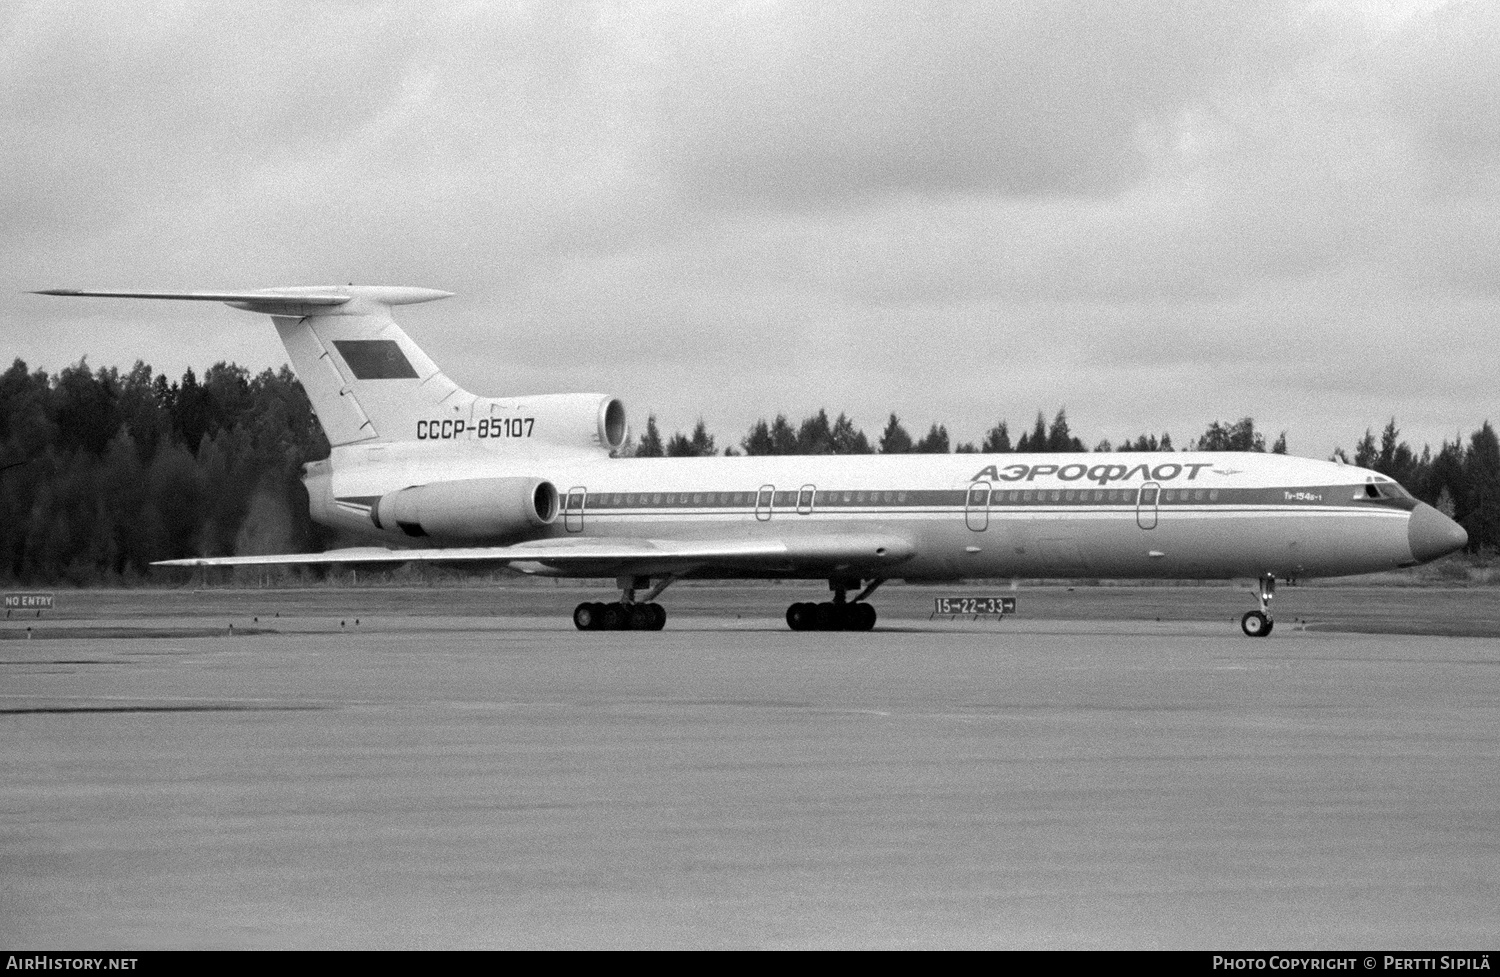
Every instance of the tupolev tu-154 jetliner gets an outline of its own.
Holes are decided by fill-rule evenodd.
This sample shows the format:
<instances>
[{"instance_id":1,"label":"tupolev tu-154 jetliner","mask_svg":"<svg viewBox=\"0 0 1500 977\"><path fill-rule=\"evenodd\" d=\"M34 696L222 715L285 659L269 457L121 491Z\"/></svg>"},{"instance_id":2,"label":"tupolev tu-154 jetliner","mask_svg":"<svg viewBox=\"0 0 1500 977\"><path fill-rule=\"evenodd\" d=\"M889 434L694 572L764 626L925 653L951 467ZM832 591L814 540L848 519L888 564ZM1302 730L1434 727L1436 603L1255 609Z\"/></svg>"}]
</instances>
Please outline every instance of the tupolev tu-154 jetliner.
<instances>
[{"instance_id":1,"label":"tupolev tu-154 jetliner","mask_svg":"<svg viewBox=\"0 0 1500 977\"><path fill-rule=\"evenodd\" d=\"M614 457L626 439L626 415L622 402L601 393L482 398L457 387L394 322L391 307L445 298L451 293L410 287L330 286L235 292L45 291L49 295L209 301L270 315L332 446L330 458L304 466L311 517L369 545L314 553L162 560L168 566L435 562L507 565L525 572L567 577L616 577L622 595L615 602L581 602L572 615L578 629L661 629L667 614L655 600L675 579L762 578L828 580L833 600L791 604L785 617L793 630L869 630L877 619L868 599L884 581L1036 577L1258 579L1260 606L1241 618L1245 635L1268 636L1276 580L1375 572L1425 563L1465 546L1466 531L1386 476L1349 465L1262 453L1011 454L783 456L641 459Z\"/></svg>"}]
</instances>

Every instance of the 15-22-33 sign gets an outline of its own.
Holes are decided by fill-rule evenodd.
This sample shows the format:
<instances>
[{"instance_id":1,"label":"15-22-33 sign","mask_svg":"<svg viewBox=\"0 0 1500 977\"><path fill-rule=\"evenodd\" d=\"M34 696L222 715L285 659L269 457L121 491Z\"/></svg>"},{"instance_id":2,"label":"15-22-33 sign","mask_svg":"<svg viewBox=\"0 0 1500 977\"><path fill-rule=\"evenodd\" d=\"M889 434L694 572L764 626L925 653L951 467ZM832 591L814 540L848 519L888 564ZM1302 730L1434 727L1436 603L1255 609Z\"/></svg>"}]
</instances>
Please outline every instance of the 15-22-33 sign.
<instances>
[{"instance_id":1,"label":"15-22-33 sign","mask_svg":"<svg viewBox=\"0 0 1500 977\"><path fill-rule=\"evenodd\" d=\"M979 597L934 597L934 613L950 615L1002 615L1015 613L1017 605L1017 598L1013 596L983 596Z\"/></svg>"}]
</instances>

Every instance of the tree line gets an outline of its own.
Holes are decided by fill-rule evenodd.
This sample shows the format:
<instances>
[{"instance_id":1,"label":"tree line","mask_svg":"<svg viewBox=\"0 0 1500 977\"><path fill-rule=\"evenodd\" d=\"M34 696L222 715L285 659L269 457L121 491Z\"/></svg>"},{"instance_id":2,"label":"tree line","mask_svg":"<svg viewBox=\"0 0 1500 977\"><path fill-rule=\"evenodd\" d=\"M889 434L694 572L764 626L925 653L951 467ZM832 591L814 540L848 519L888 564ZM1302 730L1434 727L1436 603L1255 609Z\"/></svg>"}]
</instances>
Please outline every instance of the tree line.
<instances>
[{"instance_id":1,"label":"tree line","mask_svg":"<svg viewBox=\"0 0 1500 977\"><path fill-rule=\"evenodd\" d=\"M306 493L300 482L302 463L328 456L329 446L305 394L289 367L253 376L235 364L217 363L199 380L191 369L174 382L139 361L125 374L113 368L90 370L85 360L49 376L17 359L0 378L0 580L34 584L128 582L142 578L153 560L203 555L314 550L326 545L325 533L308 516Z\"/></svg>"},{"instance_id":2,"label":"tree line","mask_svg":"<svg viewBox=\"0 0 1500 977\"><path fill-rule=\"evenodd\" d=\"M794 425L781 413L773 421L757 420L738 444L724 449L724 455L813 455L824 454L973 453L1125 451L1174 451L1170 435L1143 434L1114 446L1107 438L1090 449L1070 431L1065 409L1060 409L1049 424L1040 411L1031 430L1012 442L1008 422L1002 420L986 432L980 443L963 442L953 445L945 425L934 423L923 437L914 439L895 413L891 414L879 439L873 445L843 412L831 422L825 408ZM628 443L624 453L639 457L682 457L717 455L715 438L707 432L704 422L700 419L690 435L678 432L663 441L654 415L650 415L641 439ZM1215 421L1189 449L1215 451L1266 451L1264 434L1256 431L1252 417L1228 424ZM1282 432L1270 450L1275 453L1287 454L1286 433Z\"/></svg>"},{"instance_id":3,"label":"tree line","mask_svg":"<svg viewBox=\"0 0 1500 977\"><path fill-rule=\"evenodd\" d=\"M322 550L332 543L327 531L310 521L301 465L328 456L329 444L299 382L288 366L254 375L236 365L219 361L198 378L190 368L176 381L138 361L129 371L89 367L85 360L51 375L17 359L0 378L0 582L27 584L129 582L145 577L151 561L181 557ZM1170 435L1143 434L1114 446L1106 439L1089 448L1071 430L1064 409L1048 421L1042 414L1014 440L1004 419L987 431L979 443L952 443L945 425L935 424L917 438L892 413L873 442L844 412L832 418L822 409L794 424L786 415L756 421L724 454L752 455L989 452L1173 451ZM1393 418L1379 436L1368 431L1344 460L1391 475L1422 499L1455 516L1470 533L1470 550L1500 547L1500 445L1488 420L1469 437L1416 451L1402 441ZM721 453L704 423L664 439L653 415L622 453L643 457L707 456ZM1187 449L1287 452L1285 432L1270 445L1249 418L1210 425Z\"/></svg>"}]
</instances>

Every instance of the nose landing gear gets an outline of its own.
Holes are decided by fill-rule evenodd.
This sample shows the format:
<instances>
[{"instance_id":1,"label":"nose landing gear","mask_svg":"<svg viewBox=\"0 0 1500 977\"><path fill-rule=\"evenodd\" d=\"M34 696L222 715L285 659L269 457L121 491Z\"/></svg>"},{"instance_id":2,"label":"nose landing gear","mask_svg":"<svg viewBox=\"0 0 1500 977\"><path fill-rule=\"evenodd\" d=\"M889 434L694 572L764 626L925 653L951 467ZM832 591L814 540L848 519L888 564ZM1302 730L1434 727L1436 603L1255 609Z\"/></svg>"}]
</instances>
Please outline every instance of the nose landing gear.
<instances>
[{"instance_id":1,"label":"nose landing gear","mask_svg":"<svg viewBox=\"0 0 1500 977\"><path fill-rule=\"evenodd\" d=\"M1245 635L1252 637L1267 637L1273 629L1274 622L1269 613L1271 601L1274 597L1276 577L1272 574L1264 574L1259 579L1259 590L1260 610L1247 612L1241 619L1241 627Z\"/></svg>"}]
</instances>

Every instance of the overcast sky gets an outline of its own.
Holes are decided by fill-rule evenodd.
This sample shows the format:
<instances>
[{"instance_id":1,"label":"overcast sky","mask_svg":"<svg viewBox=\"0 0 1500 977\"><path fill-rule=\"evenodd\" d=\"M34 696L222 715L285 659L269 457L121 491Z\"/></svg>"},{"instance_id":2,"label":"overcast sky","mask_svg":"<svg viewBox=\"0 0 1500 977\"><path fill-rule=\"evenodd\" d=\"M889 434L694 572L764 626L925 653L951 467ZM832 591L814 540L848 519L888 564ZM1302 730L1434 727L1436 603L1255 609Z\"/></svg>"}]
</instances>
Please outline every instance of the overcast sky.
<instances>
[{"instance_id":1,"label":"overcast sky","mask_svg":"<svg viewBox=\"0 0 1500 977\"><path fill-rule=\"evenodd\" d=\"M622 397L638 432L653 412L666 433L704 419L723 448L761 417L845 411L874 439L893 409L915 435L944 422L956 440L977 440L1002 417L1016 434L1062 407L1087 443L1167 430L1181 447L1213 421L1251 415L1271 437L1286 429L1293 453L1323 457L1392 417L1419 449L1500 417L1500 3L1360 0L1058 0L607 3L389 2L180 3L7 0L0 16L0 355L53 371L79 360L125 368L139 358L173 377L227 358L255 370L286 362L269 320L223 307L48 298L21 293L47 287L197 289L356 282L442 287L456 298L398 311L401 324L456 381L480 395L597 390Z\"/></svg>"}]
</instances>

